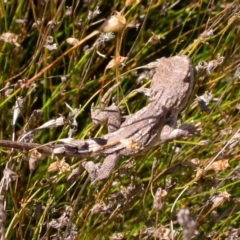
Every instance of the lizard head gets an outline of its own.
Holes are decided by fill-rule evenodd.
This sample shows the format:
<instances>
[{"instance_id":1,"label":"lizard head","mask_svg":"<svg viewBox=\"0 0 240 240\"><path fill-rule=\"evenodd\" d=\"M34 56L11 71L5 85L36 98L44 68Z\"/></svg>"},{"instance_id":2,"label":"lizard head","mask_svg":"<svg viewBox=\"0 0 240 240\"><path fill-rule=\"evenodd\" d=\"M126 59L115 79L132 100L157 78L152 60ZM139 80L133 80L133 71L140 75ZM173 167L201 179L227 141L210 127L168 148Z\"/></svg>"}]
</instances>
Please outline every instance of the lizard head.
<instances>
[{"instance_id":1,"label":"lizard head","mask_svg":"<svg viewBox=\"0 0 240 240\"><path fill-rule=\"evenodd\" d=\"M151 95L151 101L161 101L164 106L169 109L173 108L178 111L182 109L186 104L192 91L194 76L194 71L190 60L187 56L183 55L178 55L173 57L167 58L160 58L159 65L155 74L152 80L151 89L153 91Z\"/></svg>"}]
</instances>

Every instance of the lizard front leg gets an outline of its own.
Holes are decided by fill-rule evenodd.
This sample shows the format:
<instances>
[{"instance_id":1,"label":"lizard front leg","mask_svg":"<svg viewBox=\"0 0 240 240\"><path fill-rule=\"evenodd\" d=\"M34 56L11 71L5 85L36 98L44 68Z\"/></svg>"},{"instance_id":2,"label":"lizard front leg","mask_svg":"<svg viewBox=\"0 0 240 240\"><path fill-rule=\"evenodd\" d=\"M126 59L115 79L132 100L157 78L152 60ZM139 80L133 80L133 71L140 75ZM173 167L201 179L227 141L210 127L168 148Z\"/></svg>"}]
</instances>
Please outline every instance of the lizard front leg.
<instances>
[{"instance_id":1,"label":"lizard front leg","mask_svg":"<svg viewBox=\"0 0 240 240\"><path fill-rule=\"evenodd\" d=\"M166 124L162 129L160 136L161 143L162 142L166 142L185 137L190 137L196 135L196 129L193 125L189 124L184 124L178 127L179 128L174 127L176 126L175 124L173 125L169 124L171 125Z\"/></svg>"},{"instance_id":2,"label":"lizard front leg","mask_svg":"<svg viewBox=\"0 0 240 240\"><path fill-rule=\"evenodd\" d=\"M185 137L189 137L193 136L197 134L197 131L195 127L191 124L184 124L176 128L177 122L177 116L173 117L172 116L172 120L163 126L162 130L160 134L160 138L161 142L165 142L170 141L177 139L179 139Z\"/></svg>"},{"instance_id":3,"label":"lizard front leg","mask_svg":"<svg viewBox=\"0 0 240 240\"><path fill-rule=\"evenodd\" d=\"M190 124L186 124L182 125L178 128L172 128L171 126L167 125L164 126L160 135L160 138L161 142L165 142L170 141L177 139L179 139L185 137L190 137L196 135L196 130L194 126Z\"/></svg>"}]
</instances>

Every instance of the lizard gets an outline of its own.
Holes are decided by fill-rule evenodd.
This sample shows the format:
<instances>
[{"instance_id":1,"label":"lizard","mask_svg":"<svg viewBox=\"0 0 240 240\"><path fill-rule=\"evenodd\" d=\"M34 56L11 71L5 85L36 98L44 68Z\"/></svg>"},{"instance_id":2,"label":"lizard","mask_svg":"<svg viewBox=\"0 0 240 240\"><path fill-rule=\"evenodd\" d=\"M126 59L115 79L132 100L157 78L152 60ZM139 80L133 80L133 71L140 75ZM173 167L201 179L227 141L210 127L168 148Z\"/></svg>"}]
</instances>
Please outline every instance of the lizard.
<instances>
[{"instance_id":1,"label":"lizard","mask_svg":"<svg viewBox=\"0 0 240 240\"><path fill-rule=\"evenodd\" d=\"M126 117L125 121L121 124L120 109L114 104L105 108L104 104L96 109L92 106L91 110L92 120L95 125L101 124L104 120L108 119L108 133L100 137L81 140L73 139L60 139L61 144L56 145L18 142L5 140L0 140L0 146L11 148L24 149L28 151L36 149L41 153L49 155L76 157L91 157L95 158L101 156L105 158L102 164L86 161L81 164L87 171L92 182L107 179L111 174L121 157L138 155L161 143L184 137L193 136L195 130L193 126L185 124L176 128L179 114L186 104L192 91L194 78L194 70L190 60L186 55L177 55L169 58L161 58L151 83L150 88L140 88L138 92L142 92L149 97L149 102L146 106L135 113Z\"/></svg>"}]
</instances>

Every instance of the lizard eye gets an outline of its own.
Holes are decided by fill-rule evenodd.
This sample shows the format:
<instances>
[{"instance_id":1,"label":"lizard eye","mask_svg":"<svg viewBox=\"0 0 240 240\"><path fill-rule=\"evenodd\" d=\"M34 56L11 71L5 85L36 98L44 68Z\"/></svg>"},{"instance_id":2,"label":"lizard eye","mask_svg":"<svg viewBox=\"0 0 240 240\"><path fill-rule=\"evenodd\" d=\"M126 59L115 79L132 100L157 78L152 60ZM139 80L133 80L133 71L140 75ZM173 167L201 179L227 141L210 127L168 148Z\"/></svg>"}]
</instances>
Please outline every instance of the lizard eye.
<instances>
[{"instance_id":1,"label":"lizard eye","mask_svg":"<svg viewBox=\"0 0 240 240\"><path fill-rule=\"evenodd\" d=\"M190 78L191 78L189 73L189 76L184 79L184 82L190 82Z\"/></svg>"}]
</instances>

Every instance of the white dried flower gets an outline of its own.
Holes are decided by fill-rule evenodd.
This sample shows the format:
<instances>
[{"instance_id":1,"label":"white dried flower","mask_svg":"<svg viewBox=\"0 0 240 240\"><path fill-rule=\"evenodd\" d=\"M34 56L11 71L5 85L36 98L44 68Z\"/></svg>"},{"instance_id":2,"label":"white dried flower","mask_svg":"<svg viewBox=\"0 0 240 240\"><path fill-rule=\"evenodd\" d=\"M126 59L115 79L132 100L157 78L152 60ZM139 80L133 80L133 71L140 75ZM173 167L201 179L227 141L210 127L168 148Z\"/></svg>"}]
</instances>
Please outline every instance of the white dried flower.
<instances>
[{"instance_id":1,"label":"white dried flower","mask_svg":"<svg viewBox=\"0 0 240 240\"><path fill-rule=\"evenodd\" d=\"M196 223L192 218L190 215L190 213L189 209L181 209L177 214L177 219L179 224L182 226L183 230L183 240L187 240L191 239L194 234L194 233L196 229Z\"/></svg>"},{"instance_id":2,"label":"white dried flower","mask_svg":"<svg viewBox=\"0 0 240 240\"><path fill-rule=\"evenodd\" d=\"M99 10L99 6L95 6L97 7L93 10L95 11L89 11L88 14L88 18L87 16L88 20L92 20L93 19L101 13L100 8Z\"/></svg>"},{"instance_id":3,"label":"white dried flower","mask_svg":"<svg viewBox=\"0 0 240 240\"><path fill-rule=\"evenodd\" d=\"M36 129L51 128L52 128L66 124L65 123L65 118L62 116L58 117L60 118L53 119L49 121L48 121Z\"/></svg>"},{"instance_id":4,"label":"white dried flower","mask_svg":"<svg viewBox=\"0 0 240 240\"><path fill-rule=\"evenodd\" d=\"M7 42L14 45L18 47L20 47L20 43L19 45L17 42L19 36L16 34L8 32L4 33L3 32L0 36L0 40L5 41L3 42Z\"/></svg>"},{"instance_id":5,"label":"white dried flower","mask_svg":"<svg viewBox=\"0 0 240 240\"><path fill-rule=\"evenodd\" d=\"M57 49L57 44L55 43L51 45L49 44L45 44L44 47L46 48L50 51L58 50Z\"/></svg>"},{"instance_id":6,"label":"white dried flower","mask_svg":"<svg viewBox=\"0 0 240 240\"><path fill-rule=\"evenodd\" d=\"M53 43L54 39L52 36L47 36L46 40L46 44L50 44Z\"/></svg>"},{"instance_id":7,"label":"white dried flower","mask_svg":"<svg viewBox=\"0 0 240 240\"><path fill-rule=\"evenodd\" d=\"M68 44L73 45L73 46L78 44L79 42L80 41L76 38L67 38L67 40L66 40Z\"/></svg>"},{"instance_id":8,"label":"white dried flower","mask_svg":"<svg viewBox=\"0 0 240 240\"><path fill-rule=\"evenodd\" d=\"M18 117L22 108L23 108L23 104L24 102L22 98L20 97L18 97L13 108L13 116L12 125L15 125Z\"/></svg>"}]
</instances>

